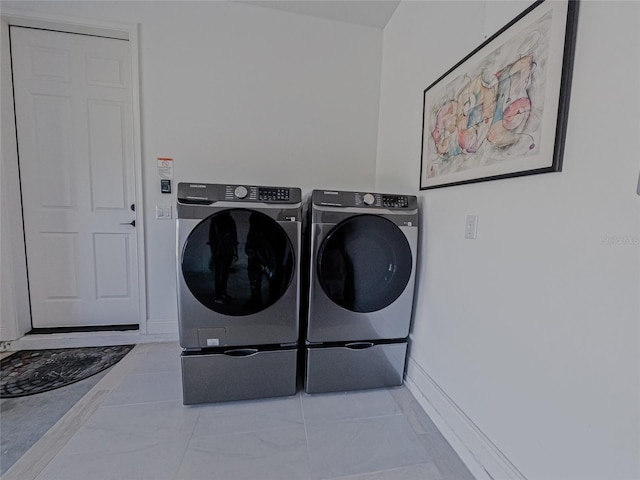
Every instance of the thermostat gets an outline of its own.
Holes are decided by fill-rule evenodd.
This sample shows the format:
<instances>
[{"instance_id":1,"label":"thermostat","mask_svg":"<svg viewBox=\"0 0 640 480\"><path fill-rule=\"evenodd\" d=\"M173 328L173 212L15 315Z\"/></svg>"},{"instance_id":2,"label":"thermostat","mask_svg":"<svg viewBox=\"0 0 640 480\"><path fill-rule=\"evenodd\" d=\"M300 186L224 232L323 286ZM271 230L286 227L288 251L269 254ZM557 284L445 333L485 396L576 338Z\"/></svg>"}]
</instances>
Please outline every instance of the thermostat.
<instances>
[{"instance_id":1,"label":"thermostat","mask_svg":"<svg viewBox=\"0 0 640 480\"><path fill-rule=\"evenodd\" d=\"M162 179L160 180L161 186L161 193L171 193L171 180L169 179Z\"/></svg>"}]
</instances>

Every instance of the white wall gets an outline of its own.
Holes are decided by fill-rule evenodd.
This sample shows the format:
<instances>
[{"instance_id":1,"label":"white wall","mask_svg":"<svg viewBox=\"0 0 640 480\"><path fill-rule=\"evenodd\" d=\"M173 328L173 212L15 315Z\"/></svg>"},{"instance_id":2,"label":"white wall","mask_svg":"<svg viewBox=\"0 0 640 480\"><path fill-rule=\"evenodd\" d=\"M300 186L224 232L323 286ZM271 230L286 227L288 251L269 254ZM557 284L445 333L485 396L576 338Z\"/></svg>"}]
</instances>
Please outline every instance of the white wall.
<instances>
[{"instance_id":1,"label":"white wall","mask_svg":"<svg viewBox=\"0 0 640 480\"><path fill-rule=\"evenodd\" d=\"M149 333L177 331L177 310L175 290L175 222L155 220L155 205L174 205L175 195L161 195L155 157L168 156L175 159L175 181L191 181L298 186L306 192L313 188L370 189L374 185L382 40L382 30L293 14L246 4L217 1L205 2L178 1L174 2L3 2L3 10L139 24L143 168Z\"/></svg>"},{"instance_id":2,"label":"white wall","mask_svg":"<svg viewBox=\"0 0 640 480\"><path fill-rule=\"evenodd\" d=\"M526 478L543 480L640 479L640 197L635 193L640 165L635 145L640 131L638 86L640 82L640 2L581 2L574 75L563 172L421 191L423 228L418 293L412 337L411 362L442 389L444 393ZM524 2L402 2L384 31L380 121L376 183L377 190L418 192L423 89L526 7ZM464 240L465 215L479 214L478 240ZM455 21L457 35L447 34L451 18Z\"/></svg>"},{"instance_id":3,"label":"white wall","mask_svg":"<svg viewBox=\"0 0 640 480\"><path fill-rule=\"evenodd\" d=\"M421 193L423 230L419 284L411 352L412 358L528 479L638 479L640 380L639 328L640 306L639 197L634 194L639 165L633 142L638 136L639 35L640 3L583 1L581 6L571 108L563 172L432 190ZM248 5L217 2L3 2L3 8L140 24L141 98L149 330L175 328L176 313L173 223L153 220L155 204L174 204L175 196L160 195L155 167L156 156L174 156L176 180L261 183L353 189L375 186L380 191L417 192L418 183L423 89L526 6L527 2L420 2L403 0L383 34L379 30L299 16ZM478 240L463 239L466 214L479 214ZM5 282L6 232L2 230L3 286ZM451 37L446 20L454 18L459 34Z\"/></svg>"}]
</instances>

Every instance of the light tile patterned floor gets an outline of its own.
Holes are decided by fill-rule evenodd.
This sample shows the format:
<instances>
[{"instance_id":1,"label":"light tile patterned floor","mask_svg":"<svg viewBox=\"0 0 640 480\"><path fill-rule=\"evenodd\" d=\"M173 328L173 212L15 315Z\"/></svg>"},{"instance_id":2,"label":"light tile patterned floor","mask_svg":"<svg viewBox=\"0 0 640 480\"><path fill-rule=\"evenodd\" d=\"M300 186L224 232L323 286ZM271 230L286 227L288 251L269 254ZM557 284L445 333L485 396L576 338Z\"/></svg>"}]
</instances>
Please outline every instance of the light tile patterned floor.
<instances>
[{"instance_id":1,"label":"light tile patterned floor","mask_svg":"<svg viewBox=\"0 0 640 480\"><path fill-rule=\"evenodd\" d=\"M183 407L178 343L139 345L130 355L119 373L106 378L94 388L108 391L83 422L74 428L57 425L61 437L56 441L54 430L48 443L56 448L41 466L27 465L31 458L47 458L42 449L27 453L8 473L7 478L50 480L224 479L233 480L338 480L474 480L472 475L405 387L334 394L310 395L301 392L291 397Z\"/></svg>"}]
</instances>

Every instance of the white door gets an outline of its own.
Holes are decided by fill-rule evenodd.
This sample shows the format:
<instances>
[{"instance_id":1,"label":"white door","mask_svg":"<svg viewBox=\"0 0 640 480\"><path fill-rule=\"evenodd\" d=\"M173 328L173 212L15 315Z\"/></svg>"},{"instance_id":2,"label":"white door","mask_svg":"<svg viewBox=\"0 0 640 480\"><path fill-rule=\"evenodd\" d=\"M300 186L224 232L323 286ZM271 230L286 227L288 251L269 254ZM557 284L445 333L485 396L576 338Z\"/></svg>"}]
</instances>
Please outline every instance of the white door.
<instances>
[{"instance_id":1,"label":"white door","mask_svg":"<svg viewBox=\"0 0 640 480\"><path fill-rule=\"evenodd\" d=\"M11 26L10 30L19 160L32 321L33 328L124 325L139 323L138 258L134 208L135 194L131 71L128 41L123 40Z\"/></svg>"}]
</instances>

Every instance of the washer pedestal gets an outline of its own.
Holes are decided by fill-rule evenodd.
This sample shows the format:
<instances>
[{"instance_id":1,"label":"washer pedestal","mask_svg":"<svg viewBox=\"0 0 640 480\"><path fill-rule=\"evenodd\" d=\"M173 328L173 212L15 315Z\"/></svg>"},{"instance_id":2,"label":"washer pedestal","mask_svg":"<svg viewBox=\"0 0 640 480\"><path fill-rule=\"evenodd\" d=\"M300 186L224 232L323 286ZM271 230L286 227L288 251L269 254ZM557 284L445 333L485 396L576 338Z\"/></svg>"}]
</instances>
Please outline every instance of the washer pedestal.
<instances>
[{"instance_id":1,"label":"washer pedestal","mask_svg":"<svg viewBox=\"0 0 640 480\"><path fill-rule=\"evenodd\" d=\"M297 371L296 366L298 350L296 347L287 349L249 348L226 349L222 351L192 352L182 351L181 358L183 393L183 403L187 405L214 402L295 395L296 391Z\"/></svg>"}]
</instances>

